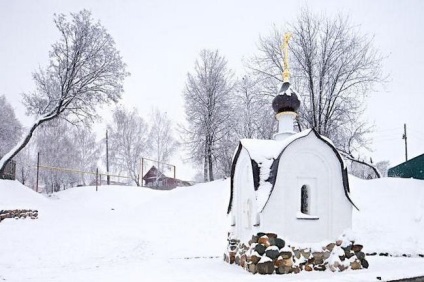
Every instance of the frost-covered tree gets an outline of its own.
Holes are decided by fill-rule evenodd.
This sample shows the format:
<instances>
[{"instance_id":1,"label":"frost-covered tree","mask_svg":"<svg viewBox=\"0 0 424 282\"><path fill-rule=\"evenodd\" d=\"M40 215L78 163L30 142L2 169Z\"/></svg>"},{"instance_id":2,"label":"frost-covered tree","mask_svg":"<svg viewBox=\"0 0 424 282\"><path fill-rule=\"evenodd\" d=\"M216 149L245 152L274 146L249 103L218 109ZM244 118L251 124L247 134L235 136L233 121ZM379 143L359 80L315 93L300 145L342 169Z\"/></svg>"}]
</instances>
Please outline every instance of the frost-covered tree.
<instances>
[{"instance_id":1,"label":"frost-covered tree","mask_svg":"<svg viewBox=\"0 0 424 282\"><path fill-rule=\"evenodd\" d=\"M185 110L188 127L183 131L186 138L186 144L189 150L193 159L198 163L203 165L203 169L204 181L210 181L214 180L214 167L218 142L226 136L230 129L229 122L232 116L232 108L231 93L233 89L232 71L227 68L227 60L216 51L206 50L200 51L200 58L196 60L193 72L189 72L187 76L187 80L184 92L185 106Z\"/></svg>"},{"instance_id":2,"label":"frost-covered tree","mask_svg":"<svg viewBox=\"0 0 424 282\"><path fill-rule=\"evenodd\" d=\"M229 177L231 173L232 158L237 147L239 140L235 131L230 128L224 136L218 140L217 139L216 145L214 151L214 158L215 162L214 166L216 171L214 175L218 178L222 178Z\"/></svg>"},{"instance_id":3,"label":"frost-covered tree","mask_svg":"<svg viewBox=\"0 0 424 282\"><path fill-rule=\"evenodd\" d=\"M152 111L150 123L150 130L149 134L148 141L150 145L150 151L149 155L158 162L157 166L160 171L164 171L161 163L168 161L170 157L174 152L179 144L174 138L171 120L168 118L166 113L162 113L157 109Z\"/></svg>"},{"instance_id":4,"label":"frost-covered tree","mask_svg":"<svg viewBox=\"0 0 424 282\"><path fill-rule=\"evenodd\" d=\"M10 149L11 150L16 143L19 139L21 135L22 130L22 126L18 119L16 118L14 110L10 104L7 101L4 95L1 95L0 98L0 157L7 153Z\"/></svg>"},{"instance_id":5,"label":"frost-covered tree","mask_svg":"<svg viewBox=\"0 0 424 282\"><path fill-rule=\"evenodd\" d=\"M16 155L19 151L23 149L30 140L37 127L44 123L57 118L62 118L72 123L81 122L89 122L97 117L96 110L98 106L118 101L123 90L123 80L128 74L125 70L125 66L112 38L106 30L100 23L93 20L89 11L85 10L73 14L68 18L62 14L55 16L54 22L59 32L60 39L52 45L52 49L49 54L49 63L46 68L36 71L33 75L36 87L35 92L24 94L24 102L28 113L36 116L36 120L29 128L22 138L0 161L0 172L4 169L5 163Z\"/></svg>"},{"instance_id":6,"label":"frost-covered tree","mask_svg":"<svg viewBox=\"0 0 424 282\"><path fill-rule=\"evenodd\" d=\"M357 159L348 159L348 163L350 163L349 172L351 174L359 178L366 179L370 179L379 178L383 176L378 168L378 165L374 165L371 159L369 162L363 159L359 158Z\"/></svg>"},{"instance_id":7,"label":"frost-covered tree","mask_svg":"<svg viewBox=\"0 0 424 282\"><path fill-rule=\"evenodd\" d=\"M75 160L75 165L74 169L85 172L95 172L97 167L97 163L100 157L100 147L96 140L96 134L92 131L90 127L80 126L78 127L73 127L70 133L71 137L74 142L74 146L75 150L73 156ZM87 185L96 177L92 174L80 173L79 184Z\"/></svg>"},{"instance_id":8,"label":"frost-covered tree","mask_svg":"<svg viewBox=\"0 0 424 282\"><path fill-rule=\"evenodd\" d=\"M72 135L72 129L70 124L65 121L60 119L57 119L40 127L36 135L36 140L37 150L40 154L40 165L57 168L75 169L77 168L78 162L76 154L77 148L75 141ZM42 184L44 184L46 193L50 193L59 191L77 185L79 180L79 174L65 171L50 169L40 169L40 177Z\"/></svg>"},{"instance_id":9,"label":"frost-covered tree","mask_svg":"<svg viewBox=\"0 0 424 282\"><path fill-rule=\"evenodd\" d=\"M28 143L26 147L19 152L15 157L16 163L16 179L26 186L35 188L36 171L37 155L36 145L33 139Z\"/></svg>"},{"instance_id":10,"label":"frost-covered tree","mask_svg":"<svg viewBox=\"0 0 424 282\"><path fill-rule=\"evenodd\" d=\"M289 45L290 50L291 80L300 94L301 104L299 121L301 126L314 129L333 140L338 149L352 155L357 148L365 146L368 140L366 136L371 128L360 118L364 109L364 102L367 95L374 84L382 81L382 57L373 46L372 38L361 34L357 27L353 26L346 17L340 16L333 18L313 14L305 8L293 23L289 23L285 31L290 31L293 35ZM283 34L282 30L275 28L271 35L260 38L258 54L250 60L249 67L261 80L264 84L263 90L275 95L282 80L281 75L283 71L283 55L281 49Z\"/></svg>"},{"instance_id":11,"label":"frost-covered tree","mask_svg":"<svg viewBox=\"0 0 424 282\"><path fill-rule=\"evenodd\" d=\"M381 161L376 163L376 167L379 171L382 177L387 177L388 173L389 165L390 167L390 162L386 160L387 161Z\"/></svg>"},{"instance_id":12,"label":"frost-covered tree","mask_svg":"<svg viewBox=\"0 0 424 282\"><path fill-rule=\"evenodd\" d=\"M148 136L149 132L146 124L142 118L138 113L136 109L130 111L122 107L117 107L113 115L113 119L112 123L108 125L109 141L109 150L111 165L116 169L126 171L137 186L141 186L140 171L140 162L142 157L148 150Z\"/></svg>"},{"instance_id":13,"label":"frost-covered tree","mask_svg":"<svg viewBox=\"0 0 424 282\"><path fill-rule=\"evenodd\" d=\"M81 184L86 185L96 177L91 173L95 173L100 152L98 144L96 142L95 134L89 127L75 126L61 119L57 119L41 126L36 134L35 143L31 142L18 155L18 161L24 165L22 168L18 163L18 178L20 173L25 173L30 170L33 174L28 176L33 180L35 173L34 167L36 163L37 153L40 153L40 184L45 186L45 193L50 193L76 186ZM27 162L26 157L32 165L26 166Z\"/></svg>"},{"instance_id":14,"label":"frost-covered tree","mask_svg":"<svg viewBox=\"0 0 424 282\"><path fill-rule=\"evenodd\" d=\"M235 103L235 111L237 114L234 118L236 122L234 126L237 132L238 138L248 138L271 139L274 132L275 118L271 108L272 102L272 96L266 94L261 87L261 83L256 76L244 76L237 84L234 101Z\"/></svg>"}]
</instances>

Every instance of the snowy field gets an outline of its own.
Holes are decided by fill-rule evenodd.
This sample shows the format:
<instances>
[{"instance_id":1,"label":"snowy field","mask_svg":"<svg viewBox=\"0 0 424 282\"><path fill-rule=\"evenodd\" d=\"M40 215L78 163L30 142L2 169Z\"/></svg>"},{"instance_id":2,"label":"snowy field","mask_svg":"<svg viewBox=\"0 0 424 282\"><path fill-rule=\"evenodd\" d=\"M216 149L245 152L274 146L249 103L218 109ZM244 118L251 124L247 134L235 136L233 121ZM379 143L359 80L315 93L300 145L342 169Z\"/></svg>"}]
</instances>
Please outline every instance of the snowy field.
<instances>
[{"instance_id":1,"label":"snowy field","mask_svg":"<svg viewBox=\"0 0 424 282\"><path fill-rule=\"evenodd\" d=\"M265 276L253 275L235 266L224 263L221 258L226 245L227 226L226 211L229 194L229 181L219 180L211 183L176 189L171 191L156 191L145 188L127 187L100 187L97 193L94 187L79 187L57 193L49 198L39 195L15 181L0 180L0 209L39 209L39 220L22 220L6 219L0 223L0 281L217 281L378 281L377 277L387 280L424 275L424 259L417 254L424 254L424 181L404 179L382 179L365 181L353 178L351 182L352 197L361 211L354 213L353 226L358 242L363 243L365 252L388 252L401 257L369 256L370 269L355 271L350 270L341 273L321 272ZM401 254L410 254L414 257L406 258Z\"/></svg>"}]
</instances>

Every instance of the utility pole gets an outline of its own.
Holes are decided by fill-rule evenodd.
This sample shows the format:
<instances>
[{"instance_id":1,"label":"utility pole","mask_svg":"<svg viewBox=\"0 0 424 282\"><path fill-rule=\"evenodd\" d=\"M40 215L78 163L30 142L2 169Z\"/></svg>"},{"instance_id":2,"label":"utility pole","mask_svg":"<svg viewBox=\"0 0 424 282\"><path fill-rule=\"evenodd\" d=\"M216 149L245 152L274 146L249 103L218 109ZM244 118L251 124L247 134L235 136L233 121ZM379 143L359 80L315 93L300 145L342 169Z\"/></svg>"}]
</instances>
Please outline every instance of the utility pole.
<instances>
[{"instance_id":1,"label":"utility pole","mask_svg":"<svg viewBox=\"0 0 424 282\"><path fill-rule=\"evenodd\" d=\"M36 177L36 191L38 194L39 178L39 174L40 158L40 154L38 151L37 156L37 162Z\"/></svg>"},{"instance_id":2,"label":"utility pole","mask_svg":"<svg viewBox=\"0 0 424 282\"><path fill-rule=\"evenodd\" d=\"M98 190L98 179L99 177L98 168L96 168L96 193Z\"/></svg>"},{"instance_id":3,"label":"utility pole","mask_svg":"<svg viewBox=\"0 0 424 282\"><path fill-rule=\"evenodd\" d=\"M107 178L107 185L110 185L110 181L109 168L109 157L108 140L108 130L106 130L106 162Z\"/></svg>"},{"instance_id":4,"label":"utility pole","mask_svg":"<svg viewBox=\"0 0 424 282\"><path fill-rule=\"evenodd\" d=\"M406 124L404 124L404 133L402 139L406 140L405 141L405 160L408 161L407 145L407 135Z\"/></svg>"}]
</instances>

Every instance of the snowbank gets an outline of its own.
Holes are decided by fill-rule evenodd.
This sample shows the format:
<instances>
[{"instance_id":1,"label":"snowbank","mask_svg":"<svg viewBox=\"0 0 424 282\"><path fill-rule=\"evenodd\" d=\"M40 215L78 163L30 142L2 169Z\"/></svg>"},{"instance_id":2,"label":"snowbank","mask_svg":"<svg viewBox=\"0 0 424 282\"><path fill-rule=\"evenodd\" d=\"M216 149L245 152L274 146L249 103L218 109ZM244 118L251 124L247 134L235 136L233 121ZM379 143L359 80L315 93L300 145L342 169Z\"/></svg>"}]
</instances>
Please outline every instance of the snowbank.
<instances>
[{"instance_id":1,"label":"snowbank","mask_svg":"<svg viewBox=\"0 0 424 282\"><path fill-rule=\"evenodd\" d=\"M42 195L37 193L33 190L23 185L18 181L6 180L0 180L0 209L43 209L45 206L49 205L49 201Z\"/></svg>"},{"instance_id":2,"label":"snowbank","mask_svg":"<svg viewBox=\"0 0 424 282\"><path fill-rule=\"evenodd\" d=\"M22 220L6 219L0 223L0 281L169 281L263 281L263 278L222 262L222 254L225 249L228 227L226 213L229 196L229 180L220 180L210 183L175 189L170 191L157 191L145 188L127 187L100 187L97 193L94 187L80 187L56 193L54 197L46 198L15 182L0 180L0 209L29 208L40 210L38 220ZM354 227L357 232L358 240L364 244L364 251L410 252L421 253L424 246L421 233L423 226L422 216L424 212L423 194L424 190L424 181L393 179L387 179L366 181L351 179L352 198L361 210L354 214ZM374 256L369 258L370 269L362 271L347 271L343 273L303 273L296 275L265 277L270 280L305 281L374 281L379 275L383 280L424 275L424 258L395 258Z\"/></svg>"},{"instance_id":3,"label":"snowbank","mask_svg":"<svg viewBox=\"0 0 424 282\"><path fill-rule=\"evenodd\" d=\"M351 190L352 198L354 202L358 207L360 211L354 211L353 218L353 229L357 234L359 241L363 243L367 252L388 253L395 255L411 254L412 255L424 254L424 237L421 235L424 230L424 180L392 178L386 178L370 180L363 180L350 176Z\"/></svg>"}]
</instances>

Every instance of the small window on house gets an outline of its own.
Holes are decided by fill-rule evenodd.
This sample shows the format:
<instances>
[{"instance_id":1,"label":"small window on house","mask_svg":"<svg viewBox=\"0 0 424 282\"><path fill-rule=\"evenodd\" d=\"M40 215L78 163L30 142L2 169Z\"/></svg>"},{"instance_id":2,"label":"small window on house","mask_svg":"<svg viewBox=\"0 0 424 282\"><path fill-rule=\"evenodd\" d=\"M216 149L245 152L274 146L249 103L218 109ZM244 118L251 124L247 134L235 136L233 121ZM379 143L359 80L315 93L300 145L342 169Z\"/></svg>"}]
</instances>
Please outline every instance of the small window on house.
<instances>
[{"instance_id":1,"label":"small window on house","mask_svg":"<svg viewBox=\"0 0 424 282\"><path fill-rule=\"evenodd\" d=\"M308 186L307 185L303 185L301 188L301 210L300 208L301 213L310 215L310 190Z\"/></svg>"}]
</instances>

